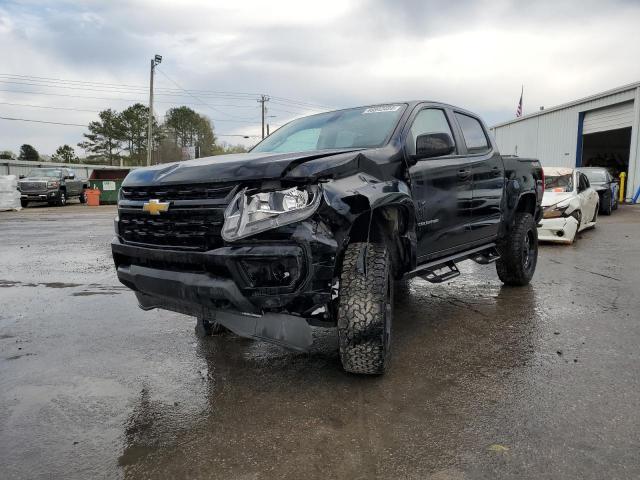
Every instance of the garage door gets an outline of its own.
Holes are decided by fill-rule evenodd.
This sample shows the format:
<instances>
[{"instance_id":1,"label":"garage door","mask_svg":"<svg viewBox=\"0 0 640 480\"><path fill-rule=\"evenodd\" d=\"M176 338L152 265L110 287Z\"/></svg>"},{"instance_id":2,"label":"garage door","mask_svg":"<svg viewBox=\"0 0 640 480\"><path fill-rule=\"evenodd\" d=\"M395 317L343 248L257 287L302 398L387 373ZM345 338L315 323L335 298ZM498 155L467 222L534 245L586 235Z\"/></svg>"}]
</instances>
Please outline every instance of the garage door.
<instances>
[{"instance_id":1,"label":"garage door","mask_svg":"<svg viewBox=\"0 0 640 480\"><path fill-rule=\"evenodd\" d=\"M624 128L632 126L633 118L633 101L614 105L596 110L588 111L585 114L583 124L583 134L586 134Z\"/></svg>"}]
</instances>

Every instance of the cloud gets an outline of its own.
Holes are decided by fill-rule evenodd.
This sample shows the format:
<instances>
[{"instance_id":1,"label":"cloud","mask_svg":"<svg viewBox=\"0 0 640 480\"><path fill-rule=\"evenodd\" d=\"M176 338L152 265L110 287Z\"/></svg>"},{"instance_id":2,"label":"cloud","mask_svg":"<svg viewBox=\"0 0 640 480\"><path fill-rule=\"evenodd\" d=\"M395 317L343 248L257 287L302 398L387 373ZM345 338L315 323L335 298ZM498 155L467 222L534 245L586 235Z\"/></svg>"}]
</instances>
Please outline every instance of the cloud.
<instances>
[{"instance_id":1,"label":"cloud","mask_svg":"<svg viewBox=\"0 0 640 480\"><path fill-rule=\"evenodd\" d=\"M523 83L525 112L557 104L640 79L640 66L635 60L640 55L640 5L631 1L516 1L374 0L306 2L257 0L226 2L150 0L98 2L74 1L52 2L34 0L4 3L0 7L0 44L4 45L1 73L29 75L143 86L140 90L117 93L30 87L0 83L0 90L23 90L84 96L117 97L146 102L149 60L156 52L165 56L160 69L181 86L199 90L264 93L311 103L339 107L406 99L427 98L461 105L482 114L489 123L512 118ZM241 98L201 93L200 99L162 95L160 90L179 87L159 73L156 110L161 116L172 102L186 103L214 120L218 133L259 133L259 108L254 97ZM10 125L0 120L0 149L16 149L27 139L45 153L52 153L61 142L74 144L81 140L82 128L30 124ZM134 102L0 92L0 101L97 110L109 107L121 109ZM89 112L64 112L0 104L0 112L23 117L49 120L65 118L85 124L96 116ZM274 101L269 104L269 122L276 125L311 110L298 103Z\"/></svg>"}]
</instances>

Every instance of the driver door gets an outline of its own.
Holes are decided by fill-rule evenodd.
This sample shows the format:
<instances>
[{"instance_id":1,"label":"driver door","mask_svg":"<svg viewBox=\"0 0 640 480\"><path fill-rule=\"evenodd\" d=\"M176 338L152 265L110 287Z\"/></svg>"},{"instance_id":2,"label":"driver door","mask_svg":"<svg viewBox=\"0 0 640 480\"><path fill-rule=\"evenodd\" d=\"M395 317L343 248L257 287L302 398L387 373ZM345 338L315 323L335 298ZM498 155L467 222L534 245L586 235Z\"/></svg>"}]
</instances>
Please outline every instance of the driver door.
<instances>
[{"instance_id":1,"label":"driver door","mask_svg":"<svg viewBox=\"0 0 640 480\"><path fill-rule=\"evenodd\" d=\"M419 261L427 260L432 257L436 257L455 249L467 241L470 219L470 206L472 198L472 174L468 158L459 154L457 148L452 154L418 160L409 170L412 194L416 210L417 237ZM418 110L411 122L405 138L405 152L410 156L416 152L416 139L419 135L431 133L446 133L455 141L456 137L453 133L452 123L445 109L427 106Z\"/></svg>"}]
</instances>

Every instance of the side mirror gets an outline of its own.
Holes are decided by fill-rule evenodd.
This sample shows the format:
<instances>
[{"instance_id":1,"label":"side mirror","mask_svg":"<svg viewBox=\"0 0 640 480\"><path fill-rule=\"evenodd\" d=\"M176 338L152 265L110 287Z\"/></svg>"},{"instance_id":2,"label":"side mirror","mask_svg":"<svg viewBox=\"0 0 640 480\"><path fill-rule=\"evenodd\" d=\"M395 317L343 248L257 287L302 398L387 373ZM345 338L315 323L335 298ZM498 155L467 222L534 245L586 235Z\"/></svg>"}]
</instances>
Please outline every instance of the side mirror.
<instances>
[{"instance_id":1,"label":"side mirror","mask_svg":"<svg viewBox=\"0 0 640 480\"><path fill-rule=\"evenodd\" d=\"M25 175L19 175L19 179L24 179L25 177Z\"/></svg>"},{"instance_id":2,"label":"side mirror","mask_svg":"<svg viewBox=\"0 0 640 480\"><path fill-rule=\"evenodd\" d=\"M455 151L455 145L451 136L447 133L429 133L420 135L416 139L416 154L413 156L415 160L429 158L451 154Z\"/></svg>"}]
</instances>

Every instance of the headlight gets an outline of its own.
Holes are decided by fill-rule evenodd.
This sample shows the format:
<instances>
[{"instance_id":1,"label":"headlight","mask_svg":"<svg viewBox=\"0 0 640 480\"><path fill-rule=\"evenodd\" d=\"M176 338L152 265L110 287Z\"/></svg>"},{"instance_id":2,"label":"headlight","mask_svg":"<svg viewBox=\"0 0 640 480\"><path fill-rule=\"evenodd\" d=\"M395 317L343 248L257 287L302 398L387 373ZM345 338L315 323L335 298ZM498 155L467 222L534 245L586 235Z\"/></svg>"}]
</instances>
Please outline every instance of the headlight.
<instances>
[{"instance_id":1,"label":"headlight","mask_svg":"<svg viewBox=\"0 0 640 480\"><path fill-rule=\"evenodd\" d=\"M47 188L57 188L59 185L59 181L47 181Z\"/></svg>"},{"instance_id":2,"label":"headlight","mask_svg":"<svg viewBox=\"0 0 640 480\"><path fill-rule=\"evenodd\" d=\"M225 212L225 219L222 231L222 236L225 241L233 241L268 230L306 219L314 213L320 204L321 198L320 189L316 186L311 186L301 189L296 187L285 190L248 194L246 188L239 192L230 203Z\"/></svg>"},{"instance_id":3,"label":"headlight","mask_svg":"<svg viewBox=\"0 0 640 480\"><path fill-rule=\"evenodd\" d=\"M543 218L546 219L562 217L570 204L557 204L544 208L543 213Z\"/></svg>"}]
</instances>

